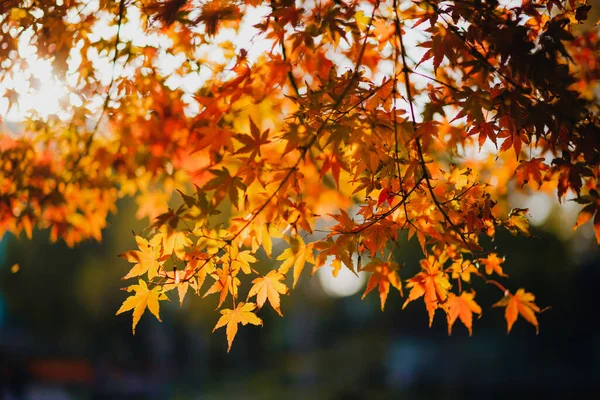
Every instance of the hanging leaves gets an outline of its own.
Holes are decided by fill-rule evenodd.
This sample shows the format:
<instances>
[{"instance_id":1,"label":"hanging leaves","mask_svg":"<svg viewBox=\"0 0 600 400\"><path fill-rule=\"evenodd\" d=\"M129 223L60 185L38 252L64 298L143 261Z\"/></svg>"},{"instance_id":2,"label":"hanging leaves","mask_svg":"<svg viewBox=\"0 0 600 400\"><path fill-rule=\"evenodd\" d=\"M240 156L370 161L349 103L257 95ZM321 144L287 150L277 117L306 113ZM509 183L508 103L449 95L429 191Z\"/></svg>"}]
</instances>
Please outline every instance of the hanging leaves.
<instances>
[{"instance_id":1,"label":"hanging leaves","mask_svg":"<svg viewBox=\"0 0 600 400\"><path fill-rule=\"evenodd\" d=\"M453 2L432 1L400 5L390 1L322 2L310 3L216 0L197 2L179 0L99 2L97 10L82 0L69 0L44 7L45 2L0 2L0 92L7 101L0 103L0 116L22 114L23 133L0 131L0 231L32 238L37 229L48 229L50 238L73 246L86 239L98 240L120 198L134 196L138 218L151 217L147 229L135 237L137 247L119 255L131 264L123 278L137 281L118 313L133 310L134 328L147 308L158 317L158 302L172 295L181 303L193 293L215 304L223 314L216 327L226 326L229 350L239 325L262 323L257 314L267 302L282 316L281 296L297 286L308 263L312 274L327 264L336 278L344 268L369 275L363 298L377 288L382 311L392 290L409 289L403 306L422 298L431 324L436 311L446 314L450 334L457 319L472 333L473 314L482 314L473 289L481 280L507 291L496 279L514 278L515 262L503 259L503 249L490 246L499 229L524 237L532 236L528 211L513 194L556 193L559 201L572 200L581 205L575 229L591 220L600 244L600 173L599 38L597 30L576 27L591 14L588 4L545 3L539 7L522 0L509 7L493 1L476 8ZM518 291L496 304L506 308L509 331L519 315L537 327L538 309L529 293ZM419 243L424 258L417 273L396 263L403 234ZM25 30L36 53L24 61L19 56ZM35 57L50 68L42 80L30 66ZM243 21L255 31L247 38L235 38ZM37 93L44 93L44 101L32 106L23 102ZM46 94L64 90L67 95L51 100ZM112 75L107 77L100 65L111 65ZM248 12L266 5L267 14ZM108 32L96 41L98 27ZM126 22L128 35L120 34Z\"/></svg>"}]
</instances>

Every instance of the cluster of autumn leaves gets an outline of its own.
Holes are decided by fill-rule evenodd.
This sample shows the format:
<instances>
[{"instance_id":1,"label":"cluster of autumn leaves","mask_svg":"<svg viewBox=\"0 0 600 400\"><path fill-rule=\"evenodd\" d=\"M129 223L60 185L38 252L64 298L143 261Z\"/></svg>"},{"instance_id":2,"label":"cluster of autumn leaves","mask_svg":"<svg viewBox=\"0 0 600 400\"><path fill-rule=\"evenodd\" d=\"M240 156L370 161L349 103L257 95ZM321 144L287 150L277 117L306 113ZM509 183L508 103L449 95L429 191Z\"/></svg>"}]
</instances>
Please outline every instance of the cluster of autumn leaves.
<instances>
[{"instance_id":1,"label":"cluster of autumn leaves","mask_svg":"<svg viewBox=\"0 0 600 400\"><path fill-rule=\"evenodd\" d=\"M445 312L449 334L458 319L472 332L473 314L482 314L470 284L475 277L499 288L504 296L495 306L504 307L509 332L519 315L538 329L536 299L522 288L513 293L491 277L505 277L502 256L485 248L483 237L493 238L499 228L517 235L530 236L527 209L508 207L509 191L557 191L559 201L571 196L583 206L576 227L592 220L600 243L600 196L597 191L600 157L597 85L600 45L596 32L576 35L573 27L585 19L590 7L580 0L531 0L503 5L493 1L319 1L210 0L200 3L182 0L116 1L102 0L92 5L82 0L0 3L2 32L0 82L8 81L26 62L14 56L23 32L30 32L39 57L51 60L59 73L77 64L73 88L84 105L64 107L68 119L30 120L22 138L0 137L0 234L7 231L31 237L34 227L51 229L51 240L62 238L71 246L89 237L98 238L118 198L134 195L139 205L138 218L151 217L151 227L135 239L139 248L120 255L134 265L124 278L136 280L118 313L133 311L133 331L147 309L159 319L160 304L176 292L181 304L188 292L215 297L222 314L214 329L225 327L230 349L240 324L262 325L256 312L267 303L281 316L280 298L298 283L308 264L312 273L328 264L335 277L343 267L369 276L363 297L377 289L383 309L391 289L407 290L404 306L422 298L431 322L437 310ZM424 256L417 274L406 277L394 257L402 231L419 243ZM238 30L247 11L262 4L270 10L255 24L256 39L240 47L218 34L225 29ZM142 36L164 38L160 45L143 45L120 31L137 18ZM114 67L108 82L88 55L97 53ZM201 86L191 94L175 82L202 76ZM115 36L98 38L92 32L102 23L112 26ZM159 66L164 58L181 61L170 73ZM251 43L268 42L268 49L252 55ZM184 203L174 207L166 202L178 191ZM6 95L10 106L19 99L11 89ZM285 248L275 257L273 247L282 244Z\"/></svg>"},{"instance_id":2,"label":"cluster of autumn leaves","mask_svg":"<svg viewBox=\"0 0 600 400\"><path fill-rule=\"evenodd\" d=\"M328 254L323 240L306 244L300 236L284 236L289 245L275 260L281 262L279 267L262 274L254 268L259 261L251 250L239 250L235 240L220 239L215 235L205 235L205 231L185 234L171 229L162 229L149 240L136 235L138 250L127 251L119 256L134 264L124 279L135 278L139 282L126 288L132 294L124 302L116 314L133 310L133 333L146 308L160 320L159 307L160 301L170 300L166 293L173 291L177 293L181 305L189 291L202 296L218 295L218 310L229 297L232 302L232 308L222 308L220 318L213 330L226 326L227 345L230 350L240 324L262 325L262 321L255 313L267 303L282 317L280 296L290 293L285 276L293 270L293 287L297 283L307 263L313 265L312 274L323 265ZM502 267L504 260L495 253L473 261L463 259L456 251L456 247L435 246L430 256L420 262L421 271L403 283L400 277L400 265L390 260L375 258L365 265L347 265L353 272L368 273L369 277L363 298L377 288L383 312L391 287L403 294L403 286L409 289L403 308L413 301L423 298L431 326L436 310L441 309L446 313L449 335L457 318L472 333L473 314L481 314L482 310L475 300L475 290L462 290L462 286L470 283L473 275L501 288L505 296L493 306L506 307L505 315L509 333L519 315L539 329L536 314L541 311L534 302L534 296L521 289L512 294L496 281L486 278L491 275L506 277ZM251 282L245 301L240 301L239 287L246 276L257 276ZM272 245L270 239L260 244L263 251L270 256ZM451 293L452 281L456 282L460 289L459 294ZM337 266L332 264L334 276L343 267L338 259ZM205 280L210 281L208 289L202 293ZM189 236L195 236L198 240L193 243ZM181 270L176 265L184 265Z\"/></svg>"}]
</instances>

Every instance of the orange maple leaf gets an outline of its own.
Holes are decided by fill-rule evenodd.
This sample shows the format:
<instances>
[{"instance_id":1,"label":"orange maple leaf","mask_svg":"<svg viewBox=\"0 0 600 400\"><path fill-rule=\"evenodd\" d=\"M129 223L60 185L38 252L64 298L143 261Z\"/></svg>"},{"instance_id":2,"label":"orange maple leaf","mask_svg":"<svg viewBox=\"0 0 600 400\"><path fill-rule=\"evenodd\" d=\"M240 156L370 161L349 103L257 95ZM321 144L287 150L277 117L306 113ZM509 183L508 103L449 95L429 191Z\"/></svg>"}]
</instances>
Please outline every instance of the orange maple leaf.
<instances>
[{"instance_id":1,"label":"orange maple leaf","mask_svg":"<svg viewBox=\"0 0 600 400\"><path fill-rule=\"evenodd\" d=\"M535 314L541 312L540 308L534 303L535 299L534 295L525 291L525 290L521 288L513 295L507 292L503 299L494 304L493 307L506 307L505 316L507 323L507 332L509 334L519 314L536 328L536 334L539 333L539 325Z\"/></svg>"},{"instance_id":2,"label":"orange maple leaf","mask_svg":"<svg viewBox=\"0 0 600 400\"><path fill-rule=\"evenodd\" d=\"M474 291L470 292L462 292L460 296L456 296L454 293L449 293L447 307L448 333L450 336L452 332L452 327L457 318L467 327L470 336L472 333L472 323L473 313L480 314L482 312L481 308L473 299L475 295Z\"/></svg>"},{"instance_id":3,"label":"orange maple leaf","mask_svg":"<svg viewBox=\"0 0 600 400\"><path fill-rule=\"evenodd\" d=\"M384 262L374 257L373 261L363 267L360 271L372 272L365 291L362 297L363 300L371 290L378 286L381 304L381 310L383 311L390 289L390 285L394 287L403 295L401 281L397 271L399 269L399 265L393 262Z\"/></svg>"},{"instance_id":4,"label":"orange maple leaf","mask_svg":"<svg viewBox=\"0 0 600 400\"><path fill-rule=\"evenodd\" d=\"M164 228L160 234L163 238L162 245L163 243L163 254L168 255L175 254L176 257L181 260L185 259L185 248L191 246L193 242L186 234L185 232L177 232L172 229L168 228Z\"/></svg>"},{"instance_id":5,"label":"orange maple leaf","mask_svg":"<svg viewBox=\"0 0 600 400\"><path fill-rule=\"evenodd\" d=\"M542 176L542 172L548 170L549 166L544 163L544 158L534 158L528 161L521 161L520 164L515 171L515 175L518 183L522 186L527 183L531 180L537 184L539 189L540 185L541 186L543 178Z\"/></svg>"},{"instance_id":6,"label":"orange maple leaf","mask_svg":"<svg viewBox=\"0 0 600 400\"><path fill-rule=\"evenodd\" d=\"M526 236L531 236L529 219L528 221L526 215L530 210L526 208L522 209L520 208L516 208L510 211L508 222L507 220L504 224L505 228L510 231L512 235L516 236L520 234Z\"/></svg>"},{"instance_id":7,"label":"orange maple leaf","mask_svg":"<svg viewBox=\"0 0 600 400\"><path fill-rule=\"evenodd\" d=\"M231 274L230 271L223 269L217 269L212 275L216 280L203 296L203 298L211 294L215 293L220 292L220 296L219 301L217 308L221 307L227 296L229 292L232 294L233 298L237 298L238 288L241 283L239 279Z\"/></svg>"},{"instance_id":8,"label":"orange maple leaf","mask_svg":"<svg viewBox=\"0 0 600 400\"><path fill-rule=\"evenodd\" d=\"M501 265L505 260L504 258L499 258L496 253L490 253L487 258L480 258L479 261L485 266L485 270L486 274L491 275L493 271L500 276L507 277L508 275L503 272Z\"/></svg>"},{"instance_id":9,"label":"orange maple leaf","mask_svg":"<svg viewBox=\"0 0 600 400\"><path fill-rule=\"evenodd\" d=\"M448 297L448 291L452 286L448 280L447 274L440 270L439 262L432 256L425 260L420 260L422 271L409 280L407 286L411 288L408 297L403 306L403 309L412 301L424 296L424 300L429 316L429 326L431 326L436 309L444 306Z\"/></svg>"}]
</instances>

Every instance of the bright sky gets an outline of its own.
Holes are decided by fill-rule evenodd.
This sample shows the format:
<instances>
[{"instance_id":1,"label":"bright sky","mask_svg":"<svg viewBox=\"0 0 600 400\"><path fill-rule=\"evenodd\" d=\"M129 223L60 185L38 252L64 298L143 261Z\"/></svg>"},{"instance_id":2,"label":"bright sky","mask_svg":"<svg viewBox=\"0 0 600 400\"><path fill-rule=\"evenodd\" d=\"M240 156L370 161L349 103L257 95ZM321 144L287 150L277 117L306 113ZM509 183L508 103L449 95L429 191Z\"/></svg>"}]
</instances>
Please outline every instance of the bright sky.
<instances>
[{"instance_id":1,"label":"bright sky","mask_svg":"<svg viewBox=\"0 0 600 400\"><path fill-rule=\"evenodd\" d=\"M6 90L15 90L19 95L18 104L8 111L9 102L6 96L0 97L0 117L12 121L21 121L33 116L44 119L51 115L56 115L60 118L68 119L69 115L62 110L61 102L66 102L75 106L83 105L83 101L76 93L76 86L81 58L78 49L70 53L69 68L66 79L58 79L53 72L51 62L38 58L36 47L30 44L32 31L22 33L19 43L18 56L29 64L27 70L16 70L12 79L6 79L0 83L0 93L6 93ZM167 37L154 33L147 33L142 30L140 10L136 7L132 7L127 10L129 21L122 25L120 35L122 43L130 41L136 46L153 46L159 49L158 69L162 74L169 75L184 62L183 56L175 57L159 50L168 47L171 41ZM257 35L259 31L252 26L271 10L267 7L249 7L246 11L238 33L231 29L221 29L215 39L216 43L228 40L237 48L244 48L248 51L250 61L271 47L270 42L260 39ZM194 104L191 95L196 92L210 75L209 69L202 69L197 73L181 76L171 75L166 84L172 88L179 87L189 94L187 98L189 104ZM89 52L88 56L97 71L103 84L108 85L113 75L112 58L99 56L96 52ZM114 39L117 26L109 26L108 18L103 18L90 36L91 39ZM115 76L131 76L135 71L135 64L124 67L118 62L114 69ZM216 46L210 50L211 60L225 62L224 52ZM98 12L98 0L92 0L86 5L83 13ZM102 95L95 99L94 109L99 109L104 101ZM69 22L77 22L77 13L72 13L68 16ZM30 84L30 78L35 78L35 85ZM190 112L198 111L191 108Z\"/></svg>"}]
</instances>

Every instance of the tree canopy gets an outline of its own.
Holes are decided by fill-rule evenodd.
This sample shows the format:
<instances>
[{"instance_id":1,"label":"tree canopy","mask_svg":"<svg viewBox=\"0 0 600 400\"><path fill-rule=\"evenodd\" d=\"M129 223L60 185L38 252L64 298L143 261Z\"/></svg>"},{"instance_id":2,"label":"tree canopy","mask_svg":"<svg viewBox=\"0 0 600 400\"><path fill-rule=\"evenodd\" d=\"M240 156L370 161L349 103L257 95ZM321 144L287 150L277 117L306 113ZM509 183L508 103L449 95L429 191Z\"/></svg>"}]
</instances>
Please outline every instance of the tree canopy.
<instances>
[{"instance_id":1,"label":"tree canopy","mask_svg":"<svg viewBox=\"0 0 600 400\"><path fill-rule=\"evenodd\" d=\"M327 265L335 277L342 268L369 275L364 297L377 288L383 310L390 291L406 296L404 307L422 299L431 324L436 314L446 316L449 334L458 318L471 334L474 314L482 314L471 281L485 281L489 290L500 290L496 307L504 307L508 332L519 317L538 328L536 297L514 282L503 286L511 267L492 240L502 228L516 235L531 236L527 208L510 209L507 199L510 191L555 193L559 201L575 200L582 207L574 229L591 220L600 243L600 197L599 40L596 28L583 24L591 8L584 0L329 1L255 0L9 0L0 2L0 109L6 120L17 115L21 125L0 132L0 235L10 232L31 237L34 228L49 228L51 241L63 239L70 247L87 238L99 239L118 198L134 196L138 204L137 218L150 217L150 226L135 236L138 248L120 255L134 265L123 279L131 279L127 298L116 314L133 310L133 331L146 309L159 318L159 305L175 293L181 303L189 292L216 299L221 315L214 330L224 327L230 349L240 324L262 325L257 312L267 304L281 316L280 298L309 274ZM423 255L418 274L407 276L395 256L402 231L419 242ZM283 252L273 252L283 242Z\"/></svg>"}]
</instances>

